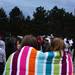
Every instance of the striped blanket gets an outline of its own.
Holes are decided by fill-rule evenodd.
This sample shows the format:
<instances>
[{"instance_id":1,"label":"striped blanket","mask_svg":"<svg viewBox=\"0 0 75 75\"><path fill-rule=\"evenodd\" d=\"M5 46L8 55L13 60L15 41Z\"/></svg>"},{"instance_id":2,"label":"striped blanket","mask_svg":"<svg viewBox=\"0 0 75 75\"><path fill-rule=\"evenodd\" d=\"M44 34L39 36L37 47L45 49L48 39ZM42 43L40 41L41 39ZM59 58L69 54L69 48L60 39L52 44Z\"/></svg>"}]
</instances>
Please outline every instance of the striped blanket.
<instances>
[{"instance_id":1,"label":"striped blanket","mask_svg":"<svg viewBox=\"0 0 75 75\"><path fill-rule=\"evenodd\" d=\"M11 55L8 60L5 67L4 75L73 75L73 66L72 62L71 55L67 53L64 53L62 57L61 57L59 52L58 51L54 52L53 51L42 53L44 52L39 51L38 52L35 48L27 46L24 46L21 50L17 51L12 54Z\"/></svg>"}]
</instances>

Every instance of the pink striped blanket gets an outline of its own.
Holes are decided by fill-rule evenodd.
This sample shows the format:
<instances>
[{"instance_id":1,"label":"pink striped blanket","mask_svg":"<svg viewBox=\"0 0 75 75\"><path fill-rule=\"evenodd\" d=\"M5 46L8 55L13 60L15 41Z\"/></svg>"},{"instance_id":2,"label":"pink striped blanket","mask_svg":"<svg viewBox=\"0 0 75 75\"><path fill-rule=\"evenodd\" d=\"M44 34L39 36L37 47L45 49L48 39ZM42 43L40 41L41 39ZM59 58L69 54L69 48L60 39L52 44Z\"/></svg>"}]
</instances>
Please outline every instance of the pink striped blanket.
<instances>
[{"instance_id":1,"label":"pink striped blanket","mask_svg":"<svg viewBox=\"0 0 75 75\"><path fill-rule=\"evenodd\" d=\"M35 48L27 46L24 46L21 50L17 51L12 54L11 55L7 61L4 72L4 75L73 75L73 66L72 61L71 54L67 53L64 52L63 56L61 57L59 52L57 50L56 52L52 51L43 53L44 52L39 51L38 52Z\"/></svg>"}]
</instances>

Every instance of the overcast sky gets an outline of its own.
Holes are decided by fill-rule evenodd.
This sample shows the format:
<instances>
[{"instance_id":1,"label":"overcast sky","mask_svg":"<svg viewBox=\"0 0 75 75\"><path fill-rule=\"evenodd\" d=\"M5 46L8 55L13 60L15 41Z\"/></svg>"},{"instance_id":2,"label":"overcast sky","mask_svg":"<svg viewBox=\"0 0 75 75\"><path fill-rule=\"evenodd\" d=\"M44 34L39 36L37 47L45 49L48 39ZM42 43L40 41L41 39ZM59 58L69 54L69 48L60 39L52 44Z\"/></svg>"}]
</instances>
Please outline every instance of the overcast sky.
<instances>
[{"instance_id":1,"label":"overcast sky","mask_svg":"<svg viewBox=\"0 0 75 75\"><path fill-rule=\"evenodd\" d=\"M67 11L69 12L73 12L74 15L75 1L75 0L0 0L0 8L3 7L7 14L11 11L12 8L14 8L14 6L18 6L20 9L24 14L25 15L30 15L31 16L33 12L34 10L35 12L35 8L41 6L43 6L46 10L50 9L49 10L53 8L54 6L58 6L58 8L63 8Z\"/></svg>"}]
</instances>

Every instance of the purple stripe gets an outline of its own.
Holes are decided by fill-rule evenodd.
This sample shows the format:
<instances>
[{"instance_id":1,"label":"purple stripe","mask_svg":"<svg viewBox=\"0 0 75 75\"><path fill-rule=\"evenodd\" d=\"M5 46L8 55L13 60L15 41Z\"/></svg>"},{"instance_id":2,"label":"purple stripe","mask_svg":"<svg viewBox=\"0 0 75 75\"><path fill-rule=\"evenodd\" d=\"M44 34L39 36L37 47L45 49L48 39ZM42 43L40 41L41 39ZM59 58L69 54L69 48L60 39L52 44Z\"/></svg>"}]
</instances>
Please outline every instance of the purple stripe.
<instances>
[{"instance_id":1,"label":"purple stripe","mask_svg":"<svg viewBox=\"0 0 75 75\"><path fill-rule=\"evenodd\" d=\"M18 56L20 52L20 49L18 52L17 50L13 57L12 62L12 70L11 75L16 75L17 69L17 64Z\"/></svg>"},{"instance_id":2,"label":"purple stripe","mask_svg":"<svg viewBox=\"0 0 75 75\"><path fill-rule=\"evenodd\" d=\"M62 63L62 68L61 75L66 75L67 69L66 58L66 56L65 51L63 56Z\"/></svg>"}]
</instances>

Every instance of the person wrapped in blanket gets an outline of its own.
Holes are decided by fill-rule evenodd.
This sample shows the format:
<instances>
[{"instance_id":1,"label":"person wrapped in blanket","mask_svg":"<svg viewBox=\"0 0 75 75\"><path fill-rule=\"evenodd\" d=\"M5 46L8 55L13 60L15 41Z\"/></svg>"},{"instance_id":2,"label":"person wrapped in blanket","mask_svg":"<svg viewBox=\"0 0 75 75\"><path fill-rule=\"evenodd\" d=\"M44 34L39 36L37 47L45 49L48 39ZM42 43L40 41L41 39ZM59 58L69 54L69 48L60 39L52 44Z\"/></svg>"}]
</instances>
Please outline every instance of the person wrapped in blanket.
<instances>
[{"instance_id":1,"label":"person wrapped in blanket","mask_svg":"<svg viewBox=\"0 0 75 75\"><path fill-rule=\"evenodd\" d=\"M72 56L70 51L69 50L65 51L65 48L66 46L65 47L64 40L62 38L55 37L54 39L52 39L52 41L51 41L51 46L50 49L46 49L47 52L53 52L54 51L54 52L59 52L60 53L60 56L61 58L59 59L58 58L54 60L54 57L53 59L55 63L51 63L55 65L53 67L55 67L53 68L54 70L53 71L55 70L55 73L52 73L52 75L73 75L73 62L72 62ZM60 64L61 66L60 68L57 65ZM57 72L58 69L60 69L60 74L59 71ZM58 61L58 60L60 60ZM49 47L48 47L49 48ZM56 57L55 58L56 58ZM54 68L55 68L55 69Z\"/></svg>"},{"instance_id":2,"label":"person wrapped in blanket","mask_svg":"<svg viewBox=\"0 0 75 75\"><path fill-rule=\"evenodd\" d=\"M67 52L67 54L64 50L64 44L62 39L58 38L54 38L52 41L50 49L48 48L46 49L49 49L44 52L37 50L38 46L37 48L37 42L35 37L31 35L29 36L25 36L23 40L21 45L20 50L17 51L11 54L9 58L6 63L5 69L3 75L73 75L73 66L72 61L71 54Z\"/></svg>"}]
</instances>

